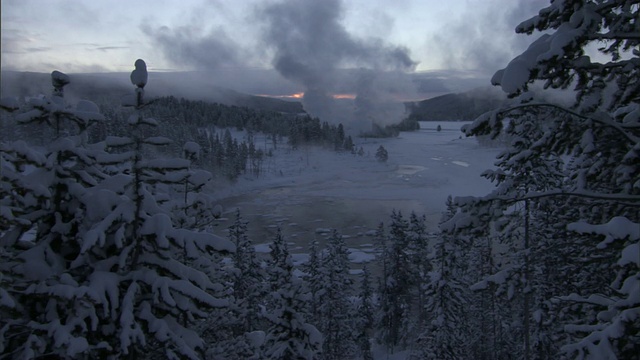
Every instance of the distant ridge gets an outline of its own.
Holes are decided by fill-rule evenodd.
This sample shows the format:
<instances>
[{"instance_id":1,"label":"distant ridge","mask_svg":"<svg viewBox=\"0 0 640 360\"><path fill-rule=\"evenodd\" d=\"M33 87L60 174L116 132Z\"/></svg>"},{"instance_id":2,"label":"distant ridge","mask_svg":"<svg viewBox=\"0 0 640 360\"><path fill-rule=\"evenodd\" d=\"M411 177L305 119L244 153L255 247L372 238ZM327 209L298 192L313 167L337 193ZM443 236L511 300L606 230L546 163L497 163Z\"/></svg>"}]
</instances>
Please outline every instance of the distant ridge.
<instances>
[{"instance_id":1,"label":"distant ridge","mask_svg":"<svg viewBox=\"0 0 640 360\"><path fill-rule=\"evenodd\" d=\"M260 110L265 110L286 113L305 113L302 104L296 101L290 101L241 93L230 89L216 86L210 83L211 79L203 78L196 79L180 73L150 73L147 97L166 96L171 96L193 100L199 100L227 105L240 106ZM70 98L85 99L97 102L108 101L117 101L124 95L133 91L134 87L129 83L129 73L102 73L88 74L68 74L71 79L71 84L65 88L65 95ZM7 71L2 71L0 78L0 89L2 96L25 97L51 93L51 75L47 73Z\"/></svg>"},{"instance_id":2,"label":"distant ridge","mask_svg":"<svg viewBox=\"0 0 640 360\"><path fill-rule=\"evenodd\" d=\"M496 88L488 87L476 89L462 93L455 93L447 94L421 101L407 104L410 113L409 118L416 121L466 121L473 120L480 115L498 107L506 101L507 97Z\"/></svg>"}]
</instances>

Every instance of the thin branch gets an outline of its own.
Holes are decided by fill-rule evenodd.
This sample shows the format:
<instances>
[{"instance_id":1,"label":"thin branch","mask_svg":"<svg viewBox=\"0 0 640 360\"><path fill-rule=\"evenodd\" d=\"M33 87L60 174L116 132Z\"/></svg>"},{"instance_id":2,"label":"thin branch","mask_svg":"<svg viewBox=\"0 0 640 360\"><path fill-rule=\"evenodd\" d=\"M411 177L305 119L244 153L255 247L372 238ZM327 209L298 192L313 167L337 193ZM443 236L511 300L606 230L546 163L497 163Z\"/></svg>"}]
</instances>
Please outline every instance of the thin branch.
<instances>
[{"instance_id":1,"label":"thin branch","mask_svg":"<svg viewBox=\"0 0 640 360\"><path fill-rule=\"evenodd\" d=\"M640 195L633 195L620 193L616 194L605 194L589 192L569 192L562 190L553 190L555 191L537 192L530 193L520 196L513 197L509 196L489 196L480 199L480 202L501 201L507 204L517 203L522 201L552 197L575 197L623 203L627 204L629 206L640 207Z\"/></svg>"},{"instance_id":2,"label":"thin branch","mask_svg":"<svg viewBox=\"0 0 640 360\"><path fill-rule=\"evenodd\" d=\"M586 37L590 40L640 40L640 33L634 32L609 32L602 34L596 34Z\"/></svg>"},{"instance_id":3,"label":"thin branch","mask_svg":"<svg viewBox=\"0 0 640 360\"><path fill-rule=\"evenodd\" d=\"M548 107L560 110L566 113L584 120L589 120L602 125L610 127L616 130L626 138L634 145L640 143L640 139L627 131L627 130L637 128L637 125L628 126L609 121L586 116L558 105L549 103L530 103L526 104L522 104L498 111L498 114L502 115L515 110L536 107Z\"/></svg>"}]
</instances>

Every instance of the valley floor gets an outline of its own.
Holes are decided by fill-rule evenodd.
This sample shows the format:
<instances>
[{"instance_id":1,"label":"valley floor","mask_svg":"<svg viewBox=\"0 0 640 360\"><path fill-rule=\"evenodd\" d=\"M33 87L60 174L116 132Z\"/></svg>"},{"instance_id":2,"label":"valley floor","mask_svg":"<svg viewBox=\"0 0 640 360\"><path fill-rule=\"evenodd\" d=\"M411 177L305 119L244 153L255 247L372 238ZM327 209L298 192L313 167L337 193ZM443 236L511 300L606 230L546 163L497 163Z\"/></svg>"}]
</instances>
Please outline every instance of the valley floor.
<instances>
[{"instance_id":1,"label":"valley floor","mask_svg":"<svg viewBox=\"0 0 640 360\"><path fill-rule=\"evenodd\" d=\"M224 217L217 226L221 233L226 230L236 208L240 209L244 219L249 221L249 232L259 251L268 252L268 243L279 225L292 245L291 249L295 260L303 261L310 240L317 239L322 243L331 228L336 228L342 233L351 249L351 260L356 263L372 260L372 233L381 221L387 222L393 209L399 210L407 217L411 211L426 215L430 233L436 231L447 196L484 195L494 186L479 174L491 167L499 149L480 146L475 138L465 138L459 130L463 122L423 123L421 131L401 133L399 137L387 139L356 139L356 149L362 147L365 155L361 156L311 147L291 151L287 145L280 145L273 156L265 161L265 174L258 178L247 175L235 184L213 190L218 202L224 206ZM388 150L389 158L386 163L377 162L374 155L380 144ZM435 131L439 123L443 131Z\"/></svg>"}]
</instances>

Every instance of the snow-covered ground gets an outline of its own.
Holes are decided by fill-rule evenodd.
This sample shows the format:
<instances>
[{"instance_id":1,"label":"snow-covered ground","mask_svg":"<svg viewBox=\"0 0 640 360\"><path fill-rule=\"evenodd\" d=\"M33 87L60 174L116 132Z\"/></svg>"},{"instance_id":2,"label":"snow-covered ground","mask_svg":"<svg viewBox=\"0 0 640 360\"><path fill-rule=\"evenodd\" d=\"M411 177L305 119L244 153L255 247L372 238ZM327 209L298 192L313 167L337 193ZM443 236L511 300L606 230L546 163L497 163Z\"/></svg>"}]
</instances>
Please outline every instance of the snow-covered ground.
<instances>
[{"instance_id":1,"label":"snow-covered ground","mask_svg":"<svg viewBox=\"0 0 640 360\"><path fill-rule=\"evenodd\" d=\"M435 231L448 195L481 195L490 191L492 185L479 174L491 166L499 149L480 146L474 138L464 138L459 129L465 123L459 122L422 123L421 131L401 133L399 137L387 139L367 139L355 138L356 146L364 148L365 156L334 152L313 147L291 151L287 145L280 145L274 156L265 161L266 174L258 178L247 176L233 185L215 189L214 194L225 209L225 216L231 220L236 208L240 208L243 217L249 221L249 228L253 241L258 244L269 242L279 224L292 246L291 253L306 252L310 240L317 239L321 242L330 234L329 228L336 228L345 236L347 244L353 248L352 259L355 263L370 260L372 232L381 221L387 223L392 209L400 210L406 217L413 211L427 216L430 231ZM386 163L377 162L374 155L380 144L388 150L389 158ZM229 221L221 221L218 227L222 233L229 225ZM435 131L439 124L443 131ZM256 144L262 144L258 138Z\"/></svg>"}]
</instances>

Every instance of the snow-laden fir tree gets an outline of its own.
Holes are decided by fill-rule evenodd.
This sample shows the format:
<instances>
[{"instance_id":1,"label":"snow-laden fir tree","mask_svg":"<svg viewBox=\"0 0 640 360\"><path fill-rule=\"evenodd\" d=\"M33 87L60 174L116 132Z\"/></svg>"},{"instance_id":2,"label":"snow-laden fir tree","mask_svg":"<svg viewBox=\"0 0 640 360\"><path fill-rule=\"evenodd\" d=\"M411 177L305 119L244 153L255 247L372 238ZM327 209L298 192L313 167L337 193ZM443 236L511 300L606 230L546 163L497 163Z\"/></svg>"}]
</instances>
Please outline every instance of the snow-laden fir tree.
<instances>
[{"instance_id":1,"label":"snow-laden fir tree","mask_svg":"<svg viewBox=\"0 0 640 360\"><path fill-rule=\"evenodd\" d=\"M218 215L214 211L215 205L211 197L202 191L205 187L212 179L212 174L208 171L200 169L195 169L190 166L183 177L182 184L178 184L165 187L166 197L158 200L167 208L170 209L175 226L185 228L204 231L211 229L213 222ZM200 158L201 150L200 145L194 142L188 142L184 144L182 151L182 158L187 160L192 164Z\"/></svg>"},{"instance_id":2,"label":"snow-laden fir tree","mask_svg":"<svg viewBox=\"0 0 640 360\"><path fill-rule=\"evenodd\" d=\"M91 353L95 354L109 344L95 333L98 319L95 314L100 308L95 292L87 286L86 269L74 265L73 260L78 257L82 247L82 226L85 214L92 205L86 201L87 190L107 177L96 164L97 151L93 151L87 143L87 129L98 121L104 120L96 105L87 101L80 101L75 110L65 103L63 87L70 83L69 76L55 70L51 76L54 89L52 97L32 99L23 112L15 116L15 120L24 126L39 125L50 129L49 134L54 137L43 147L35 147L22 140L1 143L0 199L2 208L0 215L0 286L0 352L12 358L33 358L48 354L61 357L79 357Z\"/></svg>"},{"instance_id":3,"label":"snow-laden fir tree","mask_svg":"<svg viewBox=\"0 0 640 360\"><path fill-rule=\"evenodd\" d=\"M233 282L234 286L234 297L239 308L243 309L243 313L238 316L244 323L240 331L244 333L260 329L259 308L267 290L264 287L265 275L260 263L256 256L255 249L252 242L247 235L247 222L242 219L239 208L237 209L234 223L229 228L229 238L236 246L236 252L233 257L233 262L236 269L237 273Z\"/></svg>"},{"instance_id":4,"label":"snow-laden fir tree","mask_svg":"<svg viewBox=\"0 0 640 360\"><path fill-rule=\"evenodd\" d=\"M411 331L416 280L414 269L411 259L413 246L408 233L409 223L400 212L394 210L391 215L391 222L388 235L379 234L386 237L382 251L381 260L385 268L380 296L381 307L378 322L378 338L380 342L386 345L389 351L393 352L395 347L403 347L408 344L409 340L413 335ZM383 227L379 227L378 231L383 231Z\"/></svg>"},{"instance_id":5,"label":"snow-laden fir tree","mask_svg":"<svg viewBox=\"0 0 640 360\"><path fill-rule=\"evenodd\" d=\"M359 335L356 329L356 318L352 304L349 299L352 293L353 281L349 274L349 266L348 251L342 235L334 228L328 241L321 263L324 277L320 308L320 320L317 324L324 337L323 355L324 359L338 359L355 356L357 349L357 339Z\"/></svg>"},{"instance_id":6,"label":"snow-laden fir tree","mask_svg":"<svg viewBox=\"0 0 640 360\"><path fill-rule=\"evenodd\" d=\"M637 295L639 265L638 241L632 230L638 227L640 208L640 64L640 31L638 24L640 5L637 1L584 1L556 0L533 17L517 26L516 32L531 34L536 30L545 32L522 53L494 75L492 82L511 94L526 102L483 115L464 131L469 135L498 135L504 131L504 119L515 115L529 114L528 122L538 121L540 111L553 118L552 126L542 127L532 126L521 134L530 140L530 144L513 152L510 157L514 160L549 160L538 155L553 152L565 160L563 181L559 185L542 176L542 186L524 187L521 191L490 195L482 199L457 200L465 211L450 222L457 227L477 226L477 214L486 214L495 219L508 204L524 203L522 245L527 249L527 240L531 240L531 206L545 199L562 200L567 213L554 220L563 227L573 251L564 255L574 263L588 266L572 268L578 271L557 287L579 283L565 299L560 321L574 323L563 326L567 337L561 338L566 355L581 358L627 358L635 356L640 348L636 329L640 328L638 312L640 304ZM569 106L537 100L528 91L529 85L540 80L545 88L564 89L573 88L577 100ZM531 289L532 263L525 258L523 262L526 288ZM524 358L532 358L531 341L527 341L528 332L524 332ZM532 185L538 178L530 171L522 174ZM606 232L615 224L619 230L614 234ZM597 231L584 231L591 228L585 224L595 224ZM597 51L599 56L588 56Z\"/></svg>"},{"instance_id":7,"label":"snow-laden fir tree","mask_svg":"<svg viewBox=\"0 0 640 360\"><path fill-rule=\"evenodd\" d=\"M371 281L371 276L370 271L367 265L364 265L362 273L358 306L358 316L356 328L359 332L357 341L360 348L360 355L363 360L373 360L373 356L371 346L372 333L374 324L374 318L375 306L373 296L373 291Z\"/></svg>"},{"instance_id":8,"label":"snow-laden fir tree","mask_svg":"<svg viewBox=\"0 0 640 360\"><path fill-rule=\"evenodd\" d=\"M108 137L104 143L109 147L123 150L103 157L99 161L121 171L94 187L91 200L101 205L87 213L88 230L84 237L81 255L76 261L77 265L92 266L96 269L90 277L99 295L105 302L100 331L114 340L110 352L119 355L139 356L148 351L149 346L158 347L167 357L200 358L205 345L201 338L190 328L196 319L207 316L206 310L227 305L227 301L213 296L222 291L222 285L214 282L202 269L191 266L191 262L215 253L234 251L236 247L227 240L208 233L173 227L170 215L158 202L164 197L162 190L169 186L182 184L189 173L189 161L185 159L144 159L142 151L144 146L151 145L155 146L168 144L170 139L144 136L144 128L158 126L154 119L144 117L142 111L145 106L144 89L148 77L145 62L138 59L130 79L136 87L134 101L127 103L135 108L129 119L132 135L128 137Z\"/></svg>"},{"instance_id":9,"label":"snow-laden fir tree","mask_svg":"<svg viewBox=\"0 0 640 360\"><path fill-rule=\"evenodd\" d=\"M495 275L491 274L474 287L476 290L497 291L501 297L504 307L512 307L522 325L514 327L510 325L511 319L500 322L500 327L509 326L507 333L512 339L502 343L520 343L504 351L511 354L521 353L526 357L553 357L550 340L553 329L547 328L542 332L542 316L550 316L548 299L559 294L552 291L548 280L569 281L568 275L584 270L584 265L569 270L569 262L554 264L568 270L565 277L560 279L549 276L549 269L544 270L554 262L551 258L563 254L552 249L559 249L560 239L549 243L546 239L558 235L553 222L544 222L545 218L538 212L549 205L550 199L526 199L521 202L491 201L491 231L496 240L493 244L500 244L491 252L499 260ZM483 175L497 184L492 196L513 199L517 199L523 194L546 191L562 187L565 177L564 164L560 156L553 148L541 147L533 140L556 132L563 118L556 120L554 111L550 114L543 109L533 113L513 114L503 132L510 141L510 146L498 155L497 170L486 171ZM565 209L559 218L568 218L571 212ZM553 206L564 207L568 205L555 201ZM546 294L541 298L544 287ZM535 345L532 338L535 332ZM491 282L496 286L487 286Z\"/></svg>"},{"instance_id":10,"label":"snow-laden fir tree","mask_svg":"<svg viewBox=\"0 0 640 360\"><path fill-rule=\"evenodd\" d=\"M376 159L380 162L386 162L388 159L388 152L381 144L376 151L375 155Z\"/></svg>"},{"instance_id":11,"label":"snow-laden fir tree","mask_svg":"<svg viewBox=\"0 0 640 360\"><path fill-rule=\"evenodd\" d=\"M259 333L264 334L264 322L261 315L261 308L264 304L264 299L268 293L265 285L266 277L260 261L257 257L253 244L247 233L247 222L242 217L239 209L236 209L234 222L229 227L228 239L236 246L236 251L231 257L231 263L225 268L221 275L225 280L227 291L231 292L229 307L215 310L210 314L202 329L209 346L208 355L213 358L241 358L245 359L258 358L259 354L259 345L252 343L251 338Z\"/></svg>"},{"instance_id":12,"label":"snow-laden fir tree","mask_svg":"<svg viewBox=\"0 0 640 360\"><path fill-rule=\"evenodd\" d=\"M103 143L87 145L87 151L81 145L86 138L81 131L88 121L80 123L80 136L60 139L51 143L55 152L38 153L23 143L13 144L3 160L3 197L13 209L30 212L2 212L17 225L2 234L2 253L8 261L2 263L10 277L3 277L2 310L11 313L1 331L3 350L18 356L31 357L46 355L77 358L136 357L157 352L172 358L200 358L205 345L199 336L190 328L196 319L207 315L206 309L227 305L213 295L222 289L201 269L212 262L193 265L210 254L233 251L233 244L215 235L174 228L169 212L161 206L163 185L180 184L187 174L188 161L176 159L145 159L142 155L143 145L168 144L168 139L140 136L139 127L156 125L154 120L143 118L139 112L144 105L143 89L147 78L145 62L138 60L131 80L137 86L135 98L130 102L137 109L130 119L133 137L108 137ZM35 119L45 115L49 103L59 106L60 100L36 104L43 107L28 112L20 118ZM68 118L84 120L94 117L90 104L83 103L80 113ZM119 153L105 153L104 147L124 149ZM36 232L32 240L22 235L30 228ZM52 107L54 115L66 114L64 110ZM32 164L44 170L39 177ZM51 124L60 124L57 116Z\"/></svg>"},{"instance_id":13,"label":"snow-laden fir tree","mask_svg":"<svg viewBox=\"0 0 640 360\"><path fill-rule=\"evenodd\" d=\"M391 287L387 280L391 270L390 260L391 260L389 241L383 221L376 228L375 237L376 260L381 272L378 278L377 295L377 304L378 311L374 313L375 328L376 330L375 336L377 342L391 348L392 344L389 334L392 324L392 318L391 314L392 306L394 300L391 291Z\"/></svg>"},{"instance_id":14,"label":"snow-laden fir tree","mask_svg":"<svg viewBox=\"0 0 640 360\"><path fill-rule=\"evenodd\" d=\"M419 304L429 321L420 324L421 334L415 347L413 357L421 359L463 359L466 355L466 339L465 326L468 319L465 309L469 299L468 285L464 283L462 262L466 260L463 254L467 249L467 244L456 237L443 233L436 236L432 245L433 249L431 253L424 252L423 256L428 257L430 261L427 274L419 276L428 276L428 280L418 291L425 293L420 298L424 301ZM456 213L449 196L447 210L443 215L442 222L448 221ZM412 214L411 221L412 227L416 227L416 216ZM416 232L420 233L421 225Z\"/></svg>"},{"instance_id":15,"label":"snow-laden fir tree","mask_svg":"<svg viewBox=\"0 0 640 360\"><path fill-rule=\"evenodd\" d=\"M428 312L423 305L427 302L427 289L431 282L430 273L432 269L429 239L427 232L425 215L419 216L414 211L410 214L407 232L410 262L412 265L415 279L414 286L416 294L416 300L418 311L417 315L413 321L412 327L418 329L427 323L428 317Z\"/></svg>"},{"instance_id":16,"label":"snow-laden fir tree","mask_svg":"<svg viewBox=\"0 0 640 360\"><path fill-rule=\"evenodd\" d=\"M311 324L306 321L304 313L305 301L301 280L293 275L293 263L286 243L279 227L276 236L270 246L269 279L270 292L267 303L262 313L269 325L264 341L262 359L276 359L280 360L297 359L311 360L317 359L322 351L322 334Z\"/></svg>"},{"instance_id":17,"label":"snow-laden fir tree","mask_svg":"<svg viewBox=\"0 0 640 360\"><path fill-rule=\"evenodd\" d=\"M309 260L301 265L301 270L304 274L302 278L309 294L309 299L307 302L307 311L310 321L317 324L321 319L321 315L320 311L325 287L324 282L325 276L324 269L321 265L322 258L322 254L318 248L318 241L314 239L311 242L309 249Z\"/></svg>"}]
</instances>

